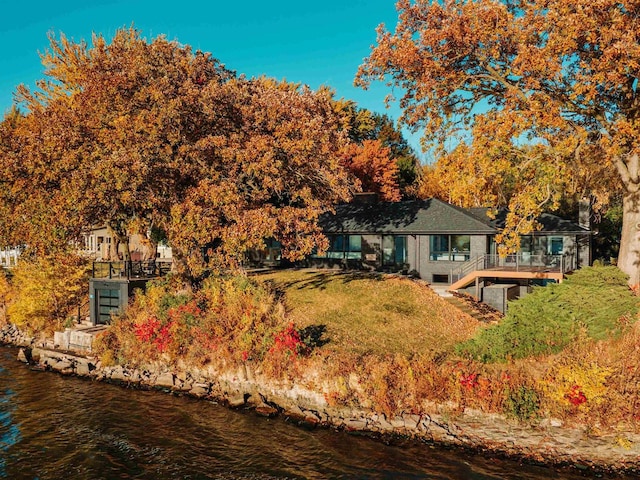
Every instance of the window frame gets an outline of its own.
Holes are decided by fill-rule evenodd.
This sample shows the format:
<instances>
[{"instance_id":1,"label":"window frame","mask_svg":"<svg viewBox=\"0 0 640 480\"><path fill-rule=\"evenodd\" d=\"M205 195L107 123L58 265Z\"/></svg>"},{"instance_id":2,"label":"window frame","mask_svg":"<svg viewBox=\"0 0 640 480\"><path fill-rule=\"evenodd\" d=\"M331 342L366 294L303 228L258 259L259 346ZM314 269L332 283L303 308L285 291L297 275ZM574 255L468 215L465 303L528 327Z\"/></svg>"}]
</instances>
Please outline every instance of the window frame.
<instances>
[{"instance_id":1,"label":"window frame","mask_svg":"<svg viewBox=\"0 0 640 480\"><path fill-rule=\"evenodd\" d=\"M471 234L439 234L435 235L429 235L429 261L441 261L462 262L469 261L471 257ZM458 250L461 245L469 249ZM436 245L440 248L435 248Z\"/></svg>"}]
</instances>

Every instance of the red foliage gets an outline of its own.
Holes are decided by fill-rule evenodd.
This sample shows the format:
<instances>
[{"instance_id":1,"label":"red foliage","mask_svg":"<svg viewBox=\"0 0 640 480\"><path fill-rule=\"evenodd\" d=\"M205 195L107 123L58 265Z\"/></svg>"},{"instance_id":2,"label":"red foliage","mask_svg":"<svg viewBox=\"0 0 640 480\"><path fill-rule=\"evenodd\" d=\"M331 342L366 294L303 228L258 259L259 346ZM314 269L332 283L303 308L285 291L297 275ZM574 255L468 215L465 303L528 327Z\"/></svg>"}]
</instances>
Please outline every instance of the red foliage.
<instances>
[{"instance_id":1,"label":"red foliage","mask_svg":"<svg viewBox=\"0 0 640 480\"><path fill-rule=\"evenodd\" d=\"M173 321L189 316L194 319L198 317L202 314L202 310L198 306L195 299L187 303L176 307L172 307L167 310L167 314L169 318Z\"/></svg>"},{"instance_id":2,"label":"red foliage","mask_svg":"<svg viewBox=\"0 0 640 480\"><path fill-rule=\"evenodd\" d=\"M565 396L570 403L576 407L583 404L587 402L587 398L585 394L581 390L581 386L573 385L570 390Z\"/></svg>"},{"instance_id":3,"label":"red foliage","mask_svg":"<svg viewBox=\"0 0 640 480\"><path fill-rule=\"evenodd\" d=\"M301 339L298 331L292 322L287 327L276 335L274 339L274 345L270 348L270 353L277 352L287 352L294 356L305 353L307 351L307 347Z\"/></svg>"},{"instance_id":4,"label":"red foliage","mask_svg":"<svg viewBox=\"0 0 640 480\"><path fill-rule=\"evenodd\" d=\"M138 340L143 343L152 343L160 353L162 353L167 350L172 340L171 327L174 321L170 321L163 325L161 323L157 318L153 316L148 318L145 322L136 325L134 333Z\"/></svg>"},{"instance_id":5,"label":"red foliage","mask_svg":"<svg viewBox=\"0 0 640 480\"><path fill-rule=\"evenodd\" d=\"M146 343L151 341L160 326L160 321L154 317L150 317L143 323L135 325L135 335L139 341Z\"/></svg>"},{"instance_id":6,"label":"red foliage","mask_svg":"<svg viewBox=\"0 0 640 480\"><path fill-rule=\"evenodd\" d=\"M462 374L460 377L460 383L465 389L469 390L473 390L478 384L478 374L476 373L471 373L467 375Z\"/></svg>"}]
</instances>

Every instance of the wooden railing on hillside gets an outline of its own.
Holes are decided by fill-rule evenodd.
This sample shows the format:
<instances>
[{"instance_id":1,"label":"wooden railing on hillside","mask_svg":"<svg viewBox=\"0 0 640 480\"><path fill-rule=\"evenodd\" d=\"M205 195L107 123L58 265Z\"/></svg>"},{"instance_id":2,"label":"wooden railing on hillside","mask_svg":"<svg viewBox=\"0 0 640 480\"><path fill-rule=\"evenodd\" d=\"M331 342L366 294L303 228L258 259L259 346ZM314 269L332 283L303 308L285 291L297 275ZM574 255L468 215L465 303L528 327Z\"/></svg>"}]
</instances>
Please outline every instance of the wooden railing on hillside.
<instances>
[{"instance_id":1,"label":"wooden railing on hillside","mask_svg":"<svg viewBox=\"0 0 640 480\"><path fill-rule=\"evenodd\" d=\"M126 279L137 278L152 278L164 276L170 272L172 264L171 261L145 260L147 261L97 261L93 262L92 273L92 278L122 278Z\"/></svg>"}]
</instances>

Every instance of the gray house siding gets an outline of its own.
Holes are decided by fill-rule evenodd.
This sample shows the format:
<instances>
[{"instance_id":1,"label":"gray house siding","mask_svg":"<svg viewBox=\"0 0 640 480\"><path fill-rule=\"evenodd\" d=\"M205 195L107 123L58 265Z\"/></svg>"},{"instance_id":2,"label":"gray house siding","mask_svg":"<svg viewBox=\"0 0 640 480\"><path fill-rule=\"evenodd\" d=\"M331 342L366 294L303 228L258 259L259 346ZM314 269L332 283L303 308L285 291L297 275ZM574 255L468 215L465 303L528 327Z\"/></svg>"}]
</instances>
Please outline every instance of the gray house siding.
<instances>
[{"instance_id":1,"label":"gray house siding","mask_svg":"<svg viewBox=\"0 0 640 480\"><path fill-rule=\"evenodd\" d=\"M433 282L447 282L452 280L451 276L466 264L487 254L497 254L494 238L504 227L506 215L505 210L493 211L491 217L487 216L488 208L463 209L436 199L390 203L347 204L336 207L336 214L325 214L320 220L321 227L330 240L330 251L323 255L313 255L305 262L307 266L373 269L377 270L417 272L421 278ZM519 261L560 254L574 254L575 259L579 255L576 234L589 239L589 230L553 215L544 214L538 219L542 226L542 230L529 237L529 246L517 257ZM581 254L582 265L588 257L588 252Z\"/></svg>"}]
</instances>

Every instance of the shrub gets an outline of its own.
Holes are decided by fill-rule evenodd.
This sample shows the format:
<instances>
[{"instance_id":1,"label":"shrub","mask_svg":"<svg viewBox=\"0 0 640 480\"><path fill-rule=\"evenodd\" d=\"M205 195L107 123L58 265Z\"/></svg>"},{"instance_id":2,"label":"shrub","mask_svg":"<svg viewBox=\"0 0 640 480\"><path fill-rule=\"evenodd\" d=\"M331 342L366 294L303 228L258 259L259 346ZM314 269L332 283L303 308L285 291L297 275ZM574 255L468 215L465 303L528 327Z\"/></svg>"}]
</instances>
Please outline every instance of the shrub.
<instances>
[{"instance_id":1,"label":"shrub","mask_svg":"<svg viewBox=\"0 0 640 480\"><path fill-rule=\"evenodd\" d=\"M284 308L272 291L265 285L242 276L215 276L205 280L200 289L194 291L179 284L175 277L149 283L145 292L138 292L133 302L121 316L113 319L109 335L100 339L95 347L99 355L108 355L118 362L138 365L155 361L175 362L182 361L192 365L202 365L216 361L239 363L249 360L262 361L270 350L281 355L293 357L305 351L306 347L294 325L286 322Z\"/></svg>"},{"instance_id":2,"label":"shrub","mask_svg":"<svg viewBox=\"0 0 640 480\"><path fill-rule=\"evenodd\" d=\"M540 399L536 390L529 386L525 385L521 385L515 388L507 388L505 391L504 411L506 415L517 419L521 421L528 421L537 417L540 407Z\"/></svg>"},{"instance_id":3,"label":"shrub","mask_svg":"<svg viewBox=\"0 0 640 480\"><path fill-rule=\"evenodd\" d=\"M7 316L11 322L24 328L29 332L33 334L42 332L48 334L62 327L67 319L75 312L79 304L83 302L88 290L88 284L89 266L87 260L73 254L60 254L58 255L31 259L23 258L13 270L12 284L12 300L7 309Z\"/></svg>"},{"instance_id":4,"label":"shrub","mask_svg":"<svg viewBox=\"0 0 640 480\"><path fill-rule=\"evenodd\" d=\"M546 376L540 383L545 396L551 403L548 408L554 413L562 415L568 413L577 413L578 410L587 413L605 401L608 390L606 386L607 379L612 373L611 369L601 366L594 362L583 364L578 363L574 358L569 363L554 366L548 371Z\"/></svg>"},{"instance_id":5,"label":"shrub","mask_svg":"<svg viewBox=\"0 0 640 480\"><path fill-rule=\"evenodd\" d=\"M510 304L507 314L500 324L484 329L474 338L458 346L458 352L485 362L505 361L510 358L522 358L536 355L557 353L577 338L582 328L592 339L602 339L620 333L620 318L636 318L640 301L627 286L625 274L615 267L589 267L577 271L561 284L553 284L537 288L529 295Z\"/></svg>"}]
</instances>

